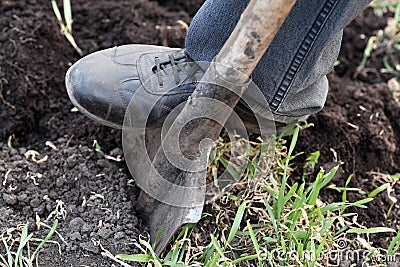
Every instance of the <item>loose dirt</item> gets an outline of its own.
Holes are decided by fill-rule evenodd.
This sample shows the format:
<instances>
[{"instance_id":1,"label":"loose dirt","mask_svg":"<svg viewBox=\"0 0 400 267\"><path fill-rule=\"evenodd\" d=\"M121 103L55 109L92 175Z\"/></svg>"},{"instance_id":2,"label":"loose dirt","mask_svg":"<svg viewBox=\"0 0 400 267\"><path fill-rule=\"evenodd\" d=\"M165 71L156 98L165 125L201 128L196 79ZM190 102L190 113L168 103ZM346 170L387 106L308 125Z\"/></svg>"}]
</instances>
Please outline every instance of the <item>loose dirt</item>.
<instances>
[{"instance_id":1,"label":"loose dirt","mask_svg":"<svg viewBox=\"0 0 400 267\"><path fill-rule=\"evenodd\" d=\"M138 191L134 185L124 162L118 162L104 158L104 153L115 157L122 156L120 131L101 126L89 120L80 113L71 111L73 107L67 96L64 85L64 76L67 68L80 57L61 34L49 2L44 0L5 0L0 2L0 128L0 231L28 222L35 235L42 236L49 230L43 227L38 230L35 223L39 217L41 222L49 224L58 216L60 222L57 230L65 242L55 235L54 240L60 243L62 255L59 255L57 245L51 243L40 256L40 266L110 266L114 262L101 256L101 245L113 254L139 252L133 243L141 236L146 238L146 227L136 215L135 204ZM354 77L354 73L361 60L368 37L386 24L386 18L378 19L371 11L367 11L366 16L357 18L346 30L340 59L341 63L330 77L331 89L325 109L309 119L315 126L301 133L297 150L307 153L321 150L320 166L329 168L343 161L342 171L333 181L341 187L350 173L355 173L350 185L370 192L380 184L382 175L399 173L400 110L385 82L389 77L378 72L373 75ZM112 46L133 43L140 43L184 47L185 30L176 20L189 23L202 1L151 1L147 0L93 1L73 0L74 37L85 54ZM396 228L400 214L397 204L389 216L385 216L391 202L384 192L364 211L356 210L367 226L389 225ZM368 68L380 70L383 59L376 54L368 64ZM322 195L328 200L338 200L338 194L326 189ZM36 161L24 155L30 150L37 150ZM98 142L103 152L97 152L93 146L94 139ZM374 242L387 244L385 236L379 236ZM400 198L400 187L396 186L392 196ZM298 165L303 163L305 156L298 159ZM350 194L350 199L355 200L358 196ZM46 144L50 140L56 149ZM9 139L13 149L7 145ZM363 33L365 38L358 38Z\"/></svg>"}]
</instances>

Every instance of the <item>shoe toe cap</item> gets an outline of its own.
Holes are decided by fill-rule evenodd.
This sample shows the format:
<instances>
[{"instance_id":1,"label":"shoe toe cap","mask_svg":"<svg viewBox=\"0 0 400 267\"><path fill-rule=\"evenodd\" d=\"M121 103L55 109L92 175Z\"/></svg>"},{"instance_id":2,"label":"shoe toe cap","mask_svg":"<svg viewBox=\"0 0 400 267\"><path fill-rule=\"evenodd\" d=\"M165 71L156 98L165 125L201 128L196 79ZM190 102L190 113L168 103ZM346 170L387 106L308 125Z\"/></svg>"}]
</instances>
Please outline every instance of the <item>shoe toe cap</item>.
<instances>
[{"instance_id":1,"label":"shoe toe cap","mask_svg":"<svg viewBox=\"0 0 400 267\"><path fill-rule=\"evenodd\" d=\"M132 75L132 69L124 65L116 64L111 57L106 54L103 50L89 55L81 59L69 68L66 75L66 86L68 94L72 102L81 112L95 120L104 124L115 127L119 127L122 123L125 109L126 109L126 100L123 99L124 95L120 91L122 81Z\"/></svg>"}]
</instances>

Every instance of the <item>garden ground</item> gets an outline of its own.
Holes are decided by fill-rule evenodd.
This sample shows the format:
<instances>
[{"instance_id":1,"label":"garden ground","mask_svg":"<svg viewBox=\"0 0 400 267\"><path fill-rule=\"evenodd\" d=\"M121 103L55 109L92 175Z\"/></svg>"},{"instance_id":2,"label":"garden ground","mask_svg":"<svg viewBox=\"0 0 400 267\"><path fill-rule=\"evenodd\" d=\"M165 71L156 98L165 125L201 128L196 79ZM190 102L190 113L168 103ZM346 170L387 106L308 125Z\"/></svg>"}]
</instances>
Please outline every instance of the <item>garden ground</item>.
<instances>
[{"instance_id":1,"label":"garden ground","mask_svg":"<svg viewBox=\"0 0 400 267\"><path fill-rule=\"evenodd\" d=\"M0 2L0 134L0 232L8 231L10 237L17 237L18 226L29 222L29 230L39 237L44 237L55 219L59 218L58 233L53 239L59 244L50 243L39 257L40 266L110 266L116 262L100 254L107 250L113 255L120 253L136 253L140 251L134 243L140 238L146 239L146 227L135 212L135 203L138 192L124 162L119 159L123 156L120 131L98 125L74 110L67 96L64 84L64 76L67 68L80 57L61 34L49 0L5 0ZM396 98L400 88L394 77L399 72L382 73L384 59L392 66L398 66L400 53L385 42L390 32L378 32L387 26L390 11L379 18L370 8L346 29L338 65L330 76L331 90L324 110L309 119L314 126L300 132L296 152L305 152L295 158L296 166L300 166L291 179L301 176L306 157L318 150L322 153L316 170L321 166L328 170L343 162L332 182L339 187L344 185L349 175L355 173L349 186L370 192L386 182L392 185L390 194L381 193L368 205L368 209L354 209L359 215L358 222L367 227L387 226L395 229L399 225L400 209L396 202L400 197L400 186L395 182L400 169L400 107ZM184 47L185 28L177 20L189 23L202 1L151 1L147 0L95 1L73 0L72 4L74 17L73 32L76 41L85 54L117 45L132 43L140 43ZM359 69L369 37L377 35L381 37L364 68ZM342 196L333 190L323 190L320 197L327 202L338 201ZM375 245L388 247L389 234L378 234L371 237ZM359 200L359 193L348 192L348 200L353 201ZM393 206L388 216L389 206ZM206 207L209 213L212 207Z\"/></svg>"}]
</instances>

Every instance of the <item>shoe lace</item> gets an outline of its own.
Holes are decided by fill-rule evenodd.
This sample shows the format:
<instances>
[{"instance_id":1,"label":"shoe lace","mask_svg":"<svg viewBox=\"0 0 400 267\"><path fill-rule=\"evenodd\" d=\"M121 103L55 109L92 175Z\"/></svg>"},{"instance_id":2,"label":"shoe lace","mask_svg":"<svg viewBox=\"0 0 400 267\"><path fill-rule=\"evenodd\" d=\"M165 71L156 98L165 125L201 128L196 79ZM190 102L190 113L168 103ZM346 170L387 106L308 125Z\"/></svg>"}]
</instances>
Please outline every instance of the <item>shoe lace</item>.
<instances>
[{"instance_id":1,"label":"shoe lace","mask_svg":"<svg viewBox=\"0 0 400 267\"><path fill-rule=\"evenodd\" d=\"M193 80L196 72L201 70L200 66L193 61L185 52L184 55L180 55L168 54L168 60L163 62L162 63L159 57L155 57L155 64L158 81L159 86L162 87L164 84L163 76L171 74L168 72L172 71L174 77L174 81L177 86L189 79ZM186 77L182 82L180 76L180 72L186 72ZM183 59L183 63L181 63Z\"/></svg>"}]
</instances>

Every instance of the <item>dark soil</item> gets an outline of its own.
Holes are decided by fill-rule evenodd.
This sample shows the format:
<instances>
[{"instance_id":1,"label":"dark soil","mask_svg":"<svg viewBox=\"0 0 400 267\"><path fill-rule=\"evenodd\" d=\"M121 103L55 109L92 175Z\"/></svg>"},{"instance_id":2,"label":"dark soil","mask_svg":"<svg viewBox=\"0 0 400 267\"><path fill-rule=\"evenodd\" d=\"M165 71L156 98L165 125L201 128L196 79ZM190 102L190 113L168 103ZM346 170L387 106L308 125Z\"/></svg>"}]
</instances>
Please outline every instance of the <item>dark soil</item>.
<instances>
[{"instance_id":1,"label":"dark soil","mask_svg":"<svg viewBox=\"0 0 400 267\"><path fill-rule=\"evenodd\" d=\"M369 38L385 27L387 21L385 17L380 18L375 16L372 10L367 10L363 15L358 17L345 29L342 48L339 58L341 63L329 77L331 87L326 104L323 110L309 119L315 126L301 132L298 143L297 150L306 152L297 163L304 161L306 156L318 149L321 153L320 160L317 170L322 166L326 171L342 162L343 164L333 181L338 186L344 186L349 175L354 174L349 186L359 188L369 193L385 182L385 176L400 173L400 104L395 99L386 82L392 77L379 71L383 67L382 54L373 53L366 66L367 71L357 74L356 70L361 61L365 47ZM359 214L358 221L369 227L388 226L396 229L399 224L400 212L398 204L394 206L393 211L387 216L390 205L394 203L389 200L386 191L379 195L369 204L367 209L356 209L350 210ZM341 201L341 195L334 191L325 190L323 197L329 201ZM388 243L387 235L379 235L373 240L376 245L387 247ZM400 55L399 51L389 52L389 60L398 61ZM396 184L391 195L400 200L400 186ZM361 199L361 195L354 193L349 193L349 201L355 201Z\"/></svg>"},{"instance_id":2,"label":"dark soil","mask_svg":"<svg viewBox=\"0 0 400 267\"><path fill-rule=\"evenodd\" d=\"M59 200L65 203L66 217L59 216L60 223L57 229L66 243L55 237L62 247L62 256L58 254L56 245L47 247L40 256L41 266L111 266L112 261L100 255L99 243L112 253L133 253L138 252L134 244L140 234L146 235L146 228L136 216L135 205L137 190L133 185L125 163L110 161L92 147L96 139L105 153L113 156L122 155L120 131L101 126L89 120L80 113L70 112L73 107L67 96L64 85L64 76L67 68L80 57L61 34L48 0L2 0L0 4L0 152L0 232L23 223L30 222L30 230L40 237L48 230L42 228L38 232L35 225L36 213L45 224L51 224L55 217L53 213ZM371 76L360 75L353 81L354 72L360 61L368 38L384 25L386 20L377 18L369 10L364 17L360 17L346 29L342 52L340 58L341 63L330 77L332 87L325 109L310 119L316 126L301 133L297 151L311 152L321 150L320 166L331 167L342 160L342 173L335 178L335 183L342 186L348 174L355 173L351 186L361 188L369 192L379 185L371 172L394 174L399 172L398 144L400 140L399 107L384 82L390 77L376 72ZM175 21L180 20L188 23L202 1L151 1L147 0L93 1L74 0L73 4L74 20L74 37L85 54L112 46L130 43L141 43L182 47L184 43L185 30ZM366 221L368 226L390 225L394 227L398 224L399 210L397 204L388 219L385 215L390 204L386 194L381 194L366 211L359 211L361 220ZM37 163L23 155L29 150L37 150L40 154L38 158L49 157L42 163ZM375 55L367 68L381 69L381 57ZM323 191L326 199L337 200L337 192ZM393 195L400 199L400 188L396 187ZM58 150L45 145L46 141L52 141ZM9 136L14 150L7 146ZM357 38L363 33L367 38ZM335 158L331 148L337 153Z\"/></svg>"},{"instance_id":3,"label":"dark soil","mask_svg":"<svg viewBox=\"0 0 400 267\"><path fill-rule=\"evenodd\" d=\"M57 229L66 243L55 237L62 247L62 256L58 254L57 246L51 246L40 254L40 266L111 266L114 262L100 255L99 243L113 254L139 252L134 245L140 234L146 237L146 228L137 217L135 207L137 193L125 164L105 159L102 153L96 152L92 145L96 139L104 152L115 157L122 155L121 132L101 126L89 120L80 113L70 112L73 107L68 98L64 84L64 76L68 67L80 57L60 33L58 24L48 0L15 1L0 1L0 135L2 140L0 144L0 220L0 232L28 221L35 235L44 237L48 230L42 227L40 231L36 231L35 220L37 214L45 224L51 224L56 216L49 217L56 208L57 200L65 203L66 217L59 216L60 223ZM142 43L180 47L184 45L185 30L177 23L178 19L190 23L190 16L198 6L188 5L184 2L172 9L162 6L157 1L89 1L73 0L74 37L85 54L101 49L129 43ZM23 156L27 150L35 150L42 154L36 158L49 157L46 161L39 164ZM46 141L53 141L57 151L45 145ZM11 135L12 150L7 145L7 140Z\"/></svg>"}]
</instances>

